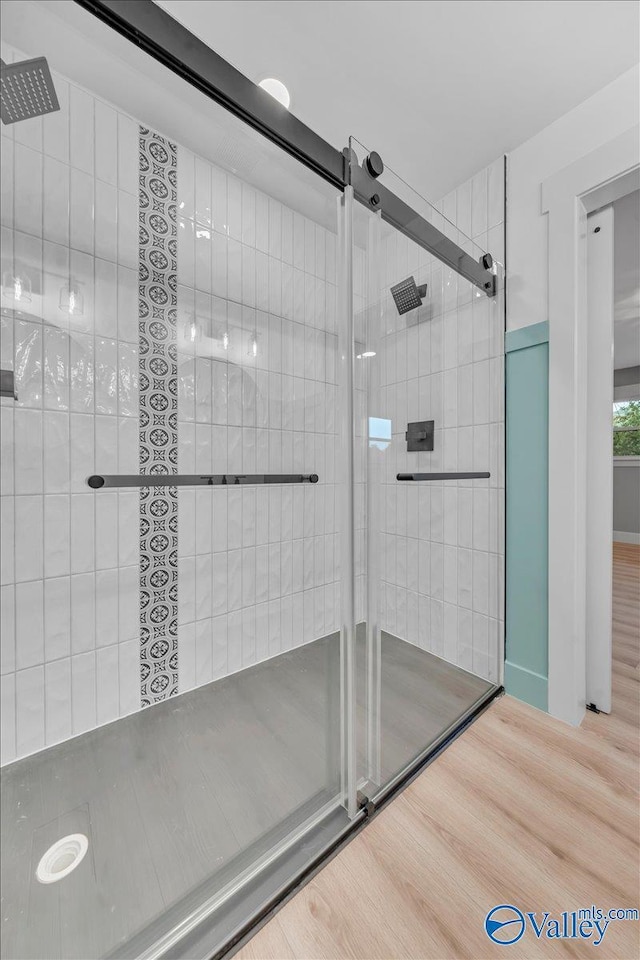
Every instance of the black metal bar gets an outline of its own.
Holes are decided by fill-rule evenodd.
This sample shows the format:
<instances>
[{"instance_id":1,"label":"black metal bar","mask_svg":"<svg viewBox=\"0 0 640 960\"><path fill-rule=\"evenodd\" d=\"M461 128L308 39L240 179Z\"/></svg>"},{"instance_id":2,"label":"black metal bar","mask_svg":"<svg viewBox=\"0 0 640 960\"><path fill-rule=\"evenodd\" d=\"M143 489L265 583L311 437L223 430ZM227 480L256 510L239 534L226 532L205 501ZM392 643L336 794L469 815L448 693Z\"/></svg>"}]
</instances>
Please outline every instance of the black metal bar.
<instances>
[{"instance_id":1,"label":"black metal bar","mask_svg":"<svg viewBox=\"0 0 640 960\"><path fill-rule=\"evenodd\" d=\"M269 94L249 79L151 0L75 0L80 5L236 116L338 188L343 189L345 184L344 159L342 154L280 104Z\"/></svg>"},{"instance_id":2,"label":"black metal bar","mask_svg":"<svg viewBox=\"0 0 640 960\"><path fill-rule=\"evenodd\" d=\"M481 263L467 253L387 188L378 181L371 178L364 168L353 162L351 166L351 180L355 197L368 208L374 211L380 209L382 218L391 225L479 288L490 297L496 294L496 279L494 274Z\"/></svg>"},{"instance_id":3,"label":"black metal bar","mask_svg":"<svg viewBox=\"0 0 640 960\"><path fill-rule=\"evenodd\" d=\"M355 162L349 165L348 158L316 133L151 0L75 0L75 2L247 124L337 188L342 190L349 182L353 185L356 198L369 209L381 209L384 220L491 296L496 293L495 275L482 263L476 261L391 191L374 179Z\"/></svg>"},{"instance_id":4,"label":"black metal bar","mask_svg":"<svg viewBox=\"0 0 640 960\"><path fill-rule=\"evenodd\" d=\"M155 474L143 475L93 475L88 477L87 485L93 489L100 489L106 487L139 487L162 486L233 485L279 484L294 483L317 483L319 478L316 473L306 475L302 474L258 474L250 475L230 474L208 475Z\"/></svg>"},{"instance_id":5,"label":"black metal bar","mask_svg":"<svg viewBox=\"0 0 640 960\"><path fill-rule=\"evenodd\" d=\"M487 479L491 476L490 472L447 472L443 473L398 473L396 477L397 481L428 481L451 480L478 479Z\"/></svg>"}]
</instances>

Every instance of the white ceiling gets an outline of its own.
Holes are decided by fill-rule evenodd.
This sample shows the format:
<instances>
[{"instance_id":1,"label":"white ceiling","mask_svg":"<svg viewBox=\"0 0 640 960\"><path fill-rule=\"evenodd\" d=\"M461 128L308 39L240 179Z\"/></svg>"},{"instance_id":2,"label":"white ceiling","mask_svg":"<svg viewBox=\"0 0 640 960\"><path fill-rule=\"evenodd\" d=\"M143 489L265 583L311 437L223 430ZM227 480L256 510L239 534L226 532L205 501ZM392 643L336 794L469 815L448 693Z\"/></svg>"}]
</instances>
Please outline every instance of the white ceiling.
<instances>
[{"instance_id":1,"label":"white ceiling","mask_svg":"<svg viewBox=\"0 0 640 960\"><path fill-rule=\"evenodd\" d=\"M639 8L635 0L379 0L304 0L155 0L173 16L254 81L273 75L289 87L292 112L336 147L344 147L350 134L381 154L387 164L430 199L438 199L501 154L512 149L634 65L639 59Z\"/></svg>"},{"instance_id":2,"label":"white ceiling","mask_svg":"<svg viewBox=\"0 0 640 960\"><path fill-rule=\"evenodd\" d=\"M635 191L614 202L614 369L640 365L640 191Z\"/></svg>"}]
</instances>

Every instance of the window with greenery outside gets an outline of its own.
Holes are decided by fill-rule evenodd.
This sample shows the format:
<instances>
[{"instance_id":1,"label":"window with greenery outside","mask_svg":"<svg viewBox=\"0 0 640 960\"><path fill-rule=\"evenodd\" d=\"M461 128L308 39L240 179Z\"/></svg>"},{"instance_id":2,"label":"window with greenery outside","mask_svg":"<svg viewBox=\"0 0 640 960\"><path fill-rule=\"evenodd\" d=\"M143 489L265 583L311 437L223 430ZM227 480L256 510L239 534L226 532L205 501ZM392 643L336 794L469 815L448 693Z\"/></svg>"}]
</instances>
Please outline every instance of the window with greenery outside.
<instances>
[{"instance_id":1,"label":"window with greenery outside","mask_svg":"<svg viewBox=\"0 0 640 960\"><path fill-rule=\"evenodd\" d=\"M640 399L614 403L613 408L613 456L640 456Z\"/></svg>"}]
</instances>

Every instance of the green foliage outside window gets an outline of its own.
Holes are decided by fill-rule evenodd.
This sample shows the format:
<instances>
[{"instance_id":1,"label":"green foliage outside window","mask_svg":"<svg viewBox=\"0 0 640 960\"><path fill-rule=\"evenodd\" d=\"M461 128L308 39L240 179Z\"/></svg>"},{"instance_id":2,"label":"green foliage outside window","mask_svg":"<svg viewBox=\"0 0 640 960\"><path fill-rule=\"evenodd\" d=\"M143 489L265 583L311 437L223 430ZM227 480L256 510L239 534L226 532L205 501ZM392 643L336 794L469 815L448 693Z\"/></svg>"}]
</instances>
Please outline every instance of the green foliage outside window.
<instances>
[{"instance_id":1,"label":"green foliage outside window","mask_svg":"<svg viewBox=\"0 0 640 960\"><path fill-rule=\"evenodd\" d=\"M640 400L632 400L613 404L613 452L614 456L640 456ZM615 430L621 427L628 428L623 430ZM631 427L636 429L627 429Z\"/></svg>"}]
</instances>

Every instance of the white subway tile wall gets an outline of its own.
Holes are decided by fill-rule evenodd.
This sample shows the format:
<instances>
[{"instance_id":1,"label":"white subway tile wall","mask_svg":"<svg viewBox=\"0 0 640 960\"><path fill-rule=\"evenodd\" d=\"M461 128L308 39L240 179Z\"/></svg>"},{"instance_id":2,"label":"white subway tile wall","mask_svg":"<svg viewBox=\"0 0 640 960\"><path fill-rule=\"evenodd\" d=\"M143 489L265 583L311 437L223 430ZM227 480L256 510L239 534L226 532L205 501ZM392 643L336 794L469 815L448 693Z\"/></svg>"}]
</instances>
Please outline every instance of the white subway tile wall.
<instances>
[{"instance_id":1,"label":"white subway tile wall","mask_svg":"<svg viewBox=\"0 0 640 960\"><path fill-rule=\"evenodd\" d=\"M373 247L369 252L369 266L382 263L384 283L370 288L379 302L381 332L375 361L377 367L369 382L368 414L392 421L392 441L383 452L373 447L373 475L377 478L375 531L380 582L378 615L385 630L491 681L498 682L503 638L504 556L504 437L503 380L504 295L500 268L497 297L490 299L395 232L385 232L379 261ZM458 229L471 236L477 246L504 265L504 165L502 157L437 204L434 224L464 246ZM413 273L417 283L428 283L427 299L419 310L399 317L388 288ZM396 472L490 471L491 479L437 483L399 483ZM435 420L434 452L407 453L405 435L407 422Z\"/></svg>"},{"instance_id":2,"label":"white subway tile wall","mask_svg":"<svg viewBox=\"0 0 640 960\"><path fill-rule=\"evenodd\" d=\"M138 546L139 507L137 490L92 494L84 482L91 472L138 472L137 190L137 124L54 73L61 112L2 128L2 365L14 368L18 401L0 400L2 475L2 763L22 756L138 709L140 693ZM3 60L22 59L23 55L3 45Z\"/></svg>"},{"instance_id":3,"label":"white subway tile wall","mask_svg":"<svg viewBox=\"0 0 640 960\"><path fill-rule=\"evenodd\" d=\"M89 473L139 473L138 370L138 123L55 74L60 113L2 128L2 365L14 368L18 400L1 399L2 764L140 708L139 491L88 491ZM178 155L178 468L181 473L319 473L318 485L179 489L179 692L213 680L339 629L340 559L336 463L338 422L337 392L336 234L179 146ZM378 351L376 389L357 365L356 550L357 618L365 617L367 419L369 414L393 420L393 437L378 478L380 620L384 629L494 680L501 632L504 506L501 301L475 300L455 277L393 235L385 245L386 336ZM482 172L441 204L441 209L501 260L502 248L502 163ZM406 327L388 304L388 286L420 266L420 279L429 282L428 322ZM397 470L490 468L492 480L452 486L402 487L393 480ZM364 248L354 249L354 270L358 349L367 343L364 304L373 280ZM407 419L436 419L436 450L427 458L402 451ZM23 57L3 45L3 60Z\"/></svg>"},{"instance_id":4,"label":"white subway tile wall","mask_svg":"<svg viewBox=\"0 0 640 960\"><path fill-rule=\"evenodd\" d=\"M18 401L2 398L2 760L3 764L140 708L139 491L90 492L85 483L89 473L139 473L137 261L138 123L55 74L61 112L2 130L2 362L15 370ZM336 630L339 622L335 465L337 424L336 235L180 147L179 170L179 472L318 472L319 484L237 490L179 490L179 688L181 692ZM9 62L24 55L3 45L3 58ZM16 291L12 277L30 284Z\"/></svg>"},{"instance_id":5,"label":"white subway tile wall","mask_svg":"<svg viewBox=\"0 0 640 960\"><path fill-rule=\"evenodd\" d=\"M179 473L319 473L319 484L179 490L179 580L180 690L203 684L336 630L339 623L339 563L335 464L337 433L336 235L180 146L178 153L178 225Z\"/></svg>"}]
</instances>

